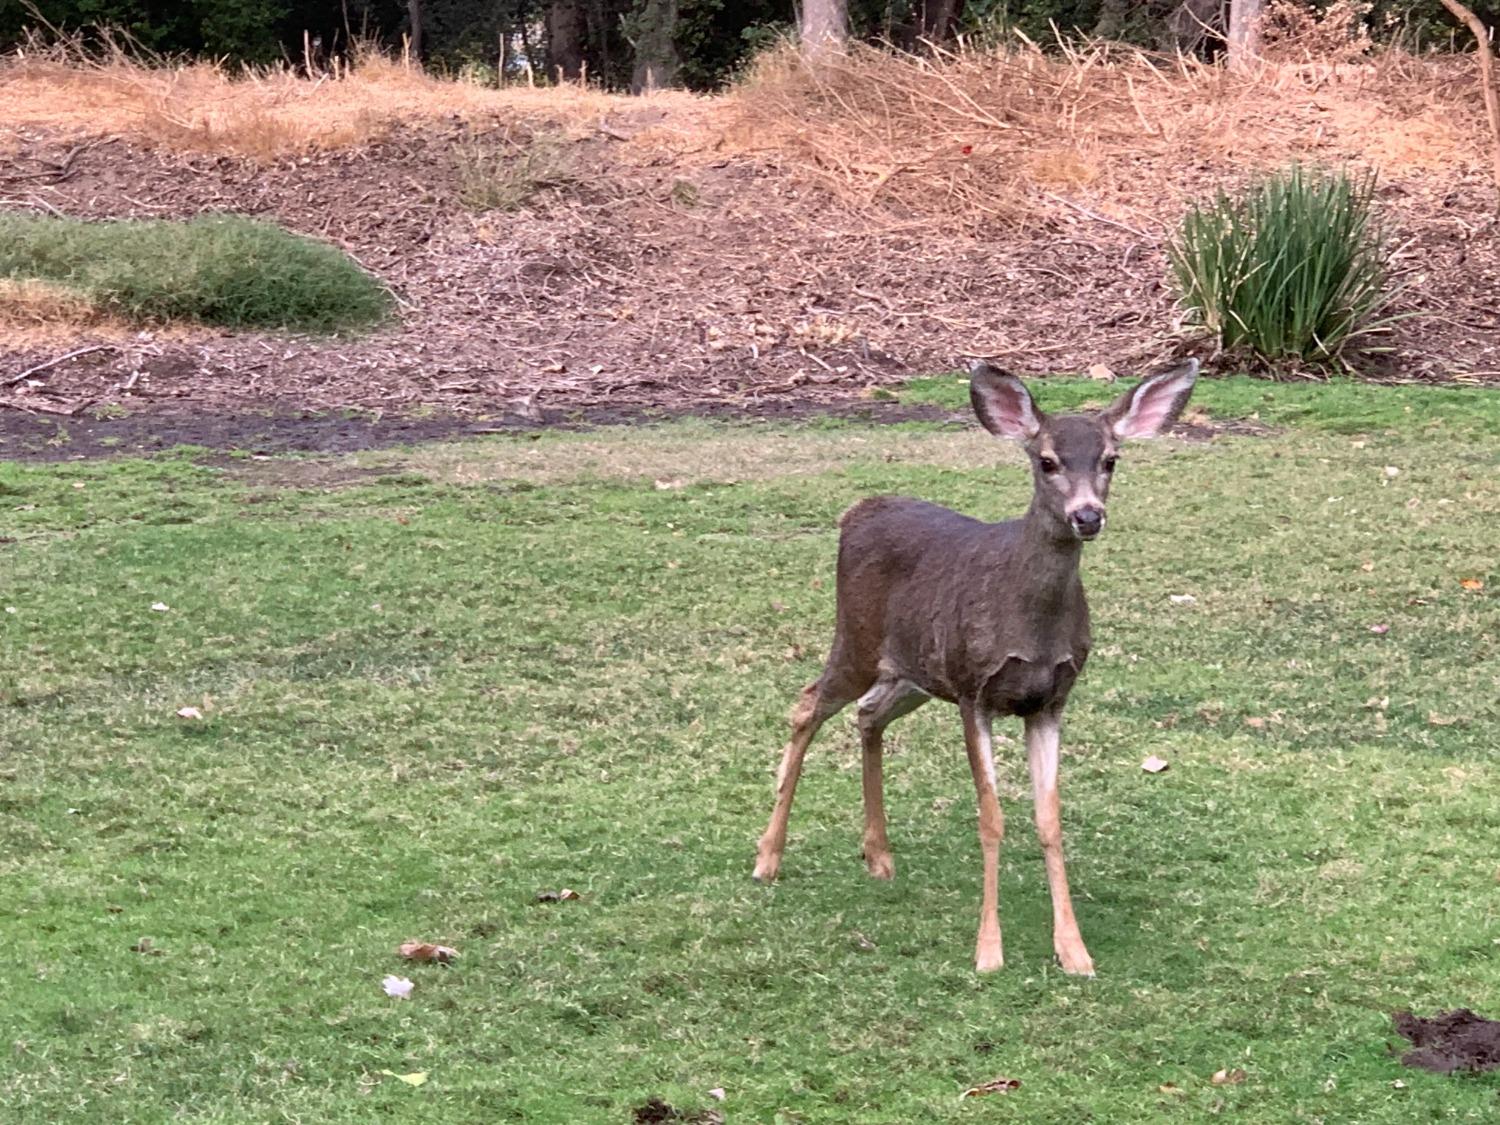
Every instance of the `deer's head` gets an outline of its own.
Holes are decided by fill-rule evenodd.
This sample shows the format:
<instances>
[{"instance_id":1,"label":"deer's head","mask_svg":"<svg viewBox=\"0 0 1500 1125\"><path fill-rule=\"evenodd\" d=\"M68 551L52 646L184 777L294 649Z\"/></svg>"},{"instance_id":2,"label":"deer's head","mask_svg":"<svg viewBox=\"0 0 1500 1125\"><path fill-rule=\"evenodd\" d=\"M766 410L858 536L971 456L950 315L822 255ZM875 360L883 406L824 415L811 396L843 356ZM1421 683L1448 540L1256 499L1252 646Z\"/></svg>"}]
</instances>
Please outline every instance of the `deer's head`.
<instances>
[{"instance_id":1,"label":"deer's head","mask_svg":"<svg viewBox=\"0 0 1500 1125\"><path fill-rule=\"evenodd\" d=\"M1104 527L1108 493L1120 446L1125 440L1155 437L1172 424L1186 405L1198 373L1198 361L1192 358L1181 365L1151 376L1118 397L1107 409L1095 414L1046 415L1036 408L1030 392L1018 377L1004 372L986 362L977 360L970 368L971 402L980 421L992 434L1020 442L1032 462L1035 486L1033 509L1049 520L1058 534L1086 541L1097 537Z\"/></svg>"}]
</instances>

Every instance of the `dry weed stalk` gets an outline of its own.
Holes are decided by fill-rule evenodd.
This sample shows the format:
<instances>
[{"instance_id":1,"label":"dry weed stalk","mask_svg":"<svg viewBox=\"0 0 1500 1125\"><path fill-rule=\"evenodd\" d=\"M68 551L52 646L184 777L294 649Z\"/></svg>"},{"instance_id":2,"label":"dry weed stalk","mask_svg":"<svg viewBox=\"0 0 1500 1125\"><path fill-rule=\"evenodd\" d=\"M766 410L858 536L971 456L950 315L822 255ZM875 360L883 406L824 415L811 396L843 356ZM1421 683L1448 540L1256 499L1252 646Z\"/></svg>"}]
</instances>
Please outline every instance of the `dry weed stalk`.
<instances>
[{"instance_id":1,"label":"dry weed stalk","mask_svg":"<svg viewBox=\"0 0 1500 1125\"><path fill-rule=\"evenodd\" d=\"M0 100L6 105L6 126L35 125L77 136L120 135L170 150L241 156L264 161L358 145L402 124L447 117L470 121L520 117L543 119L572 132L592 133L599 119L625 100L580 86L490 89L465 82L440 80L366 49L340 77L308 79L287 65L231 71L222 65L162 58L111 32L100 32L97 41L54 35L45 40L35 36L10 56L0 59ZM656 95L664 103L675 95Z\"/></svg>"},{"instance_id":2,"label":"dry weed stalk","mask_svg":"<svg viewBox=\"0 0 1500 1125\"><path fill-rule=\"evenodd\" d=\"M1303 44L1299 63L1269 61L1248 75L1236 75L1186 56L1165 57L1106 43L1080 42L1046 53L1033 44L899 53L853 44L845 54L810 67L791 49L764 55L734 99L739 111L730 136L740 146L811 178L851 205L880 207L905 218L971 225L1016 224L1065 215L1048 188L1086 194L1095 216L1140 227L1140 216L1212 186L1181 174L1195 163L1236 164L1248 172L1296 157L1382 165L1459 165L1473 153L1451 123L1454 95L1444 84L1443 64L1393 54L1367 63L1351 64L1347 21L1336 28L1343 55L1309 66L1311 44Z\"/></svg>"}]
</instances>

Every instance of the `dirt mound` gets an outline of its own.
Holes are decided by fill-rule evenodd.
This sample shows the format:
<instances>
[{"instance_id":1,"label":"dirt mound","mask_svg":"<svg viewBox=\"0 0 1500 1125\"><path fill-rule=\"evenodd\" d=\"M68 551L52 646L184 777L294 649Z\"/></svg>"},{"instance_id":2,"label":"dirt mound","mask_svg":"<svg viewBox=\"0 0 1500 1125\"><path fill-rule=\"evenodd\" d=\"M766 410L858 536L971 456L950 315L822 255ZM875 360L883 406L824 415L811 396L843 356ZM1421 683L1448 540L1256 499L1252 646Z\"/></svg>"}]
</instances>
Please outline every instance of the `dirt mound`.
<instances>
[{"instance_id":1,"label":"dirt mound","mask_svg":"<svg viewBox=\"0 0 1500 1125\"><path fill-rule=\"evenodd\" d=\"M1500 1070L1500 1022L1487 1019L1464 1007L1424 1019L1407 1012L1394 1013L1392 1018L1397 1032L1412 1043L1415 1048L1402 1055L1402 1064L1444 1074Z\"/></svg>"}]
</instances>

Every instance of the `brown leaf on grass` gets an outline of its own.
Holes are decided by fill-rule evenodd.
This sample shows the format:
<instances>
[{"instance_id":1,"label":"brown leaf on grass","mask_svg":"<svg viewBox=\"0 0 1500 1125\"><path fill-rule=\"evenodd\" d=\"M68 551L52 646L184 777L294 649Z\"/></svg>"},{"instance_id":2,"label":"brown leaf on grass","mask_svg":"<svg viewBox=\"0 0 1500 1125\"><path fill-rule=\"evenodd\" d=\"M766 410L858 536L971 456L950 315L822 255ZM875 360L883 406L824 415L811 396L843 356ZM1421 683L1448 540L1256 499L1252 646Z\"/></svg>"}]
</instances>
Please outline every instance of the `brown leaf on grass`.
<instances>
[{"instance_id":1,"label":"brown leaf on grass","mask_svg":"<svg viewBox=\"0 0 1500 1125\"><path fill-rule=\"evenodd\" d=\"M1101 363L1095 363L1088 368L1086 373L1090 379L1105 382L1114 382L1118 376L1108 365Z\"/></svg>"},{"instance_id":2,"label":"brown leaf on grass","mask_svg":"<svg viewBox=\"0 0 1500 1125\"><path fill-rule=\"evenodd\" d=\"M684 487L684 482L679 479L672 479L660 478L654 480L654 485L657 490L677 490Z\"/></svg>"},{"instance_id":3,"label":"brown leaf on grass","mask_svg":"<svg viewBox=\"0 0 1500 1125\"><path fill-rule=\"evenodd\" d=\"M1254 729L1264 729L1266 725L1266 719L1261 717L1251 716L1244 720L1245 725Z\"/></svg>"},{"instance_id":4,"label":"brown leaf on grass","mask_svg":"<svg viewBox=\"0 0 1500 1125\"><path fill-rule=\"evenodd\" d=\"M1239 1084L1243 1083L1247 1077L1246 1071L1240 1068L1221 1069L1213 1074L1211 1078L1211 1083L1216 1086Z\"/></svg>"},{"instance_id":5,"label":"brown leaf on grass","mask_svg":"<svg viewBox=\"0 0 1500 1125\"><path fill-rule=\"evenodd\" d=\"M794 644L787 647L784 652L784 658L788 661L793 661L801 659L804 654L804 648L800 645Z\"/></svg>"},{"instance_id":6,"label":"brown leaf on grass","mask_svg":"<svg viewBox=\"0 0 1500 1125\"><path fill-rule=\"evenodd\" d=\"M980 1085L965 1090L962 1097L966 1098L984 1096L992 1094L1003 1094L1011 1092L1019 1088L1021 1084L1020 1080L1004 1077L1000 1077Z\"/></svg>"},{"instance_id":7,"label":"brown leaf on grass","mask_svg":"<svg viewBox=\"0 0 1500 1125\"><path fill-rule=\"evenodd\" d=\"M1375 564L1373 560L1367 560L1361 564L1360 569L1365 572L1372 572L1375 568Z\"/></svg>"},{"instance_id":8,"label":"brown leaf on grass","mask_svg":"<svg viewBox=\"0 0 1500 1125\"><path fill-rule=\"evenodd\" d=\"M189 720L199 720L203 719L203 713L196 707L187 706L180 709L175 713L178 718Z\"/></svg>"},{"instance_id":9,"label":"brown leaf on grass","mask_svg":"<svg viewBox=\"0 0 1500 1125\"><path fill-rule=\"evenodd\" d=\"M1475 578L1462 578L1459 583L1462 589L1473 591L1478 591L1484 589L1484 584L1483 580Z\"/></svg>"},{"instance_id":10,"label":"brown leaf on grass","mask_svg":"<svg viewBox=\"0 0 1500 1125\"><path fill-rule=\"evenodd\" d=\"M1152 774L1156 774L1164 771L1169 768L1170 763L1163 759L1155 755L1151 755L1142 762L1140 768L1144 771Z\"/></svg>"},{"instance_id":11,"label":"brown leaf on grass","mask_svg":"<svg viewBox=\"0 0 1500 1125\"><path fill-rule=\"evenodd\" d=\"M1160 1093L1178 1096L1182 1096L1185 1092L1175 1084L1170 1082L1159 1085L1158 1089Z\"/></svg>"},{"instance_id":12,"label":"brown leaf on grass","mask_svg":"<svg viewBox=\"0 0 1500 1125\"><path fill-rule=\"evenodd\" d=\"M458 956L458 951L453 948L427 942L409 941L398 946L398 954L405 959L421 962L449 963Z\"/></svg>"},{"instance_id":13,"label":"brown leaf on grass","mask_svg":"<svg viewBox=\"0 0 1500 1125\"><path fill-rule=\"evenodd\" d=\"M553 902L577 900L581 899L580 893L569 888L563 888L557 891L546 891L538 892L536 896L536 902Z\"/></svg>"},{"instance_id":14,"label":"brown leaf on grass","mask_svg":"<svg viewBox=\"0 0 1500 1125\"><path fill-rule=\"evenodd\" d=\"M1390 624L1380 623L1369 626L1369 630L1372 634L1379 635L1384 635L1390 631Z\"/></svg>"},{"instance_id":15,"label":"brown leaf on grass","mask_svg":"<svg viewBox=\"0 0 1500 1125\"><path fill-rule=\"evenodd\" d=\"M153 941L150 937L142 937L135 944L130 947L130 951L143 955L156 956L161 956L165 955L165 951L155 947Z\"/></svg>"},{"instance_id":16,"label":"brown leaf on grass","mask_svg":"<svg viewBox=\"0 0 1500 1125\"><path fill-rule=\"evenodd\" d=\"M1458 724L1461 720L1459 717L1443 715L1436 712L1429 712L1427 719L1428 723L1433 726L1444 727Z\"/></svg>"}]
</instances>

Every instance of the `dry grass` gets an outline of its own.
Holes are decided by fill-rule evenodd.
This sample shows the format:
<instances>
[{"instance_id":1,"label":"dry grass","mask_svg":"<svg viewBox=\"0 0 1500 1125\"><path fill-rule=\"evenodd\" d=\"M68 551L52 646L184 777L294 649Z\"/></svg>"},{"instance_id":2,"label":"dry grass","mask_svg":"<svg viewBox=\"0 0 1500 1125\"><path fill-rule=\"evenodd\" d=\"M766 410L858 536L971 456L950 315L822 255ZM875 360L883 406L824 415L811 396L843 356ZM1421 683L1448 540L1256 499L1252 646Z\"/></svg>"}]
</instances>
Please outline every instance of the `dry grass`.
<instances>
[{"instance_id":1,"label":"dry grass","mask_svg":"<svg viewBox=\"0 0 1500 1125\"><path fill-rule=\"evenodd\" d=\"M0 125L0 145L7 130L30 125L81 138L115 134L176 151L235 155L266 161L318 151L356 146L401 124L437 119L541 118L574 135L593 133L600 119L621 105L642 103L578 86L491 89L467 83L434 79L411 67L371 53L344 77L309 80L284 67L235 74L215 64L144 60L120 46L89 55L73 44L30 48L0 62L0 100L6 107L6 125ZM682 92L652 95L653 106L698 100Z\"/></svg>"},{"instance_id":2,"label":"dry grass","mask_svg":"<svg viewBox=\"0 0 1500 1125\"><path fill-rule=\"evenodd\" d=\"M733 144L811 178L854 205L884 204L900 215L1017 222L1059 210L1047 190L1085 191L1107 216L1145 225L1180 196L1201 193L1205 181L1192 173L1205 163L1247 171L1296 157L1331 163L1355 162L1388 169L1461 170L1482 159L1482 109L1459 60L1429 60L1391 53L1356 63L1308 60L1270 64L1245 78L1186 58L1168 59L1102 43L1051 53L1026 45L905 55L859 46L814 67L788 48L764 55L733 100L738 111L728 133Z\"/></svg>"},{"instance_id":3,"label":"dry grass","mask_svg":"<svg viewBox=\"0 0 1500 1125\"><path fill-rule=\"evenodd\" d=\"M85 330L91 335L121 336L132 334L136 330L123 321L109 315L82 294L55 284L37 280L0 278L0 335L10 347L46 346L75 339Z\"/></svg>"}]
</instances>

